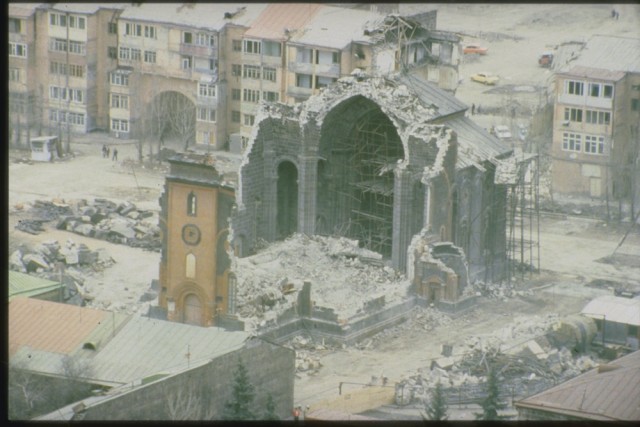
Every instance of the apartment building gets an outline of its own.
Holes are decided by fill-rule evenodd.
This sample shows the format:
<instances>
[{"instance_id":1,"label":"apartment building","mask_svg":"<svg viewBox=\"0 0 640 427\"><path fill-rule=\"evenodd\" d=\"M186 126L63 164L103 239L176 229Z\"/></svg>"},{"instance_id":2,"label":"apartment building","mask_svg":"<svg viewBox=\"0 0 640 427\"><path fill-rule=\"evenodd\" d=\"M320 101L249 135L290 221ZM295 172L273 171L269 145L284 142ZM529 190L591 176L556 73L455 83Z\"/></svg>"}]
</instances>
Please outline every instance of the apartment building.
<instances>
[{"instance_id":1,"label":"apartment building","mask_svg":"<svg viewBox=\"0 0 640 427\"><path fill-rule=\"evenodd\" d=\"M305 100L339 78L352 74L357 69L372 75L398 71L415 72L447 89L454 89L457 82L457 35L435 31L436 10L402 19L396 15L383 16L378 10L348 9L317 3L263 4L179 3L44 3L27 5L12 4L10 8L10 75L11 111L24 111L12 115L12 127L27 123L46 128L40 133L56 133L68 141L70 135L98 129L109 131L113 136L162 143L166 140L180 141L185 149L193 143L218 149L229 147L239 152L250 136L260 101L293 103ZM454 70L442 79L444 69Z\"/></svg>"},{"instance_id":2,"label":"apartment building","mask_svg":"<svg viewBox=\"0 0 640 427\"><path fill-rule=\"evenodd\" d=\"M593 199L614 200L632 203L638 200L639 180L638 149L639 143L638 128L640 121L640 39L611 36L594 36L587 44L577 60L564 71L557 74L553 127L552 162L552 186L554 194L589 197Z\"/></svg>"}]
</instances>

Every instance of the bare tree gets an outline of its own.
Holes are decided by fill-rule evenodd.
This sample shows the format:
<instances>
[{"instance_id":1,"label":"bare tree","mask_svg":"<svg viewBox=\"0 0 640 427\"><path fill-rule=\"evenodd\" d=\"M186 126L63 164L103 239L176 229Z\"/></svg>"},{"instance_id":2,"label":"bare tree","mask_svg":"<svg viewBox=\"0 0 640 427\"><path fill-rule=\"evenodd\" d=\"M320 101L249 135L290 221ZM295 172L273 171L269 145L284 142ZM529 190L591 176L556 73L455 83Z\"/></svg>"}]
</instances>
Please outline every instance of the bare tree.
<instances>
[{"instance_id":1,"label":"bare tree","mask_svg":"<svg viewBox=\"0 0 640 427\"><path fill-rule=\"evenodd\" d=\"M194 104L185 96L176 92L172 92L164 95L169 106L167 118L168 123L180 139L184 144L184 150L188 149L189 143L195 138L195 126L196 110Z\"/></svg>"},{"instance_id":2,"label":"bare tree","mask_svg":"<svg viewBox=\"0 0 640 427\"><path fill-rule=\"evenodd\" d=\"M200 420L213 420L215 415L212 404L205 397L204 391L200 382L195 383L191 382L182 387L171 388L165 384L162 385L167 418L173 421Z\"/></svg>"},{"instance_id":3,"label":"bare tree","mask_svg":"<svg viewBox=\"0 0 640 427\"><path fill-rule=\"evenodd\" d=\"M39 410L43 403L47 402L49 390L46 383L39 377L25 371L23 365L19 363L10 362L8 372L8 411L9 419L15 420L28 419L38 414Z\"/></svg>"}]
</instances>

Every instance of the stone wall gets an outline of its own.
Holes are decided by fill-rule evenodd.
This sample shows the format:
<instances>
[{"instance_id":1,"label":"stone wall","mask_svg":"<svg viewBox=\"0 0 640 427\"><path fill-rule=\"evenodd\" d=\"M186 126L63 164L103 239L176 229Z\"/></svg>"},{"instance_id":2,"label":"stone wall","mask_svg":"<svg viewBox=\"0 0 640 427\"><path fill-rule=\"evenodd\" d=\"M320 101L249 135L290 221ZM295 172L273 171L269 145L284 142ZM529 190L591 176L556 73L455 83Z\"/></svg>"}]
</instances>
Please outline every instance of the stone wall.
<instances>
[{"instance_id":1,"label":"stone wall","mask_svg":"<svg viewBox=\"0 0 640 427\"><path fill-rule=\"evenodd\" d=\"M276 414L282 419L288 417L293 406L295 359L295 352L290 349L255 338L241 349L221 356L204 365L152 382L88 407L76 417L85 420L171 420L167 401L179 402L190 394L200 399L195 409L191 411L192 419L202 419L203 414L208 412L215 419L221 419L225 403L232 399L232 390L234 382L234 375L240 359L247 369L249 379L255 388L255 397L253 407L258 417L263 417L269 393L273 397L276 407Z\"/></svg>"}]
</instances>

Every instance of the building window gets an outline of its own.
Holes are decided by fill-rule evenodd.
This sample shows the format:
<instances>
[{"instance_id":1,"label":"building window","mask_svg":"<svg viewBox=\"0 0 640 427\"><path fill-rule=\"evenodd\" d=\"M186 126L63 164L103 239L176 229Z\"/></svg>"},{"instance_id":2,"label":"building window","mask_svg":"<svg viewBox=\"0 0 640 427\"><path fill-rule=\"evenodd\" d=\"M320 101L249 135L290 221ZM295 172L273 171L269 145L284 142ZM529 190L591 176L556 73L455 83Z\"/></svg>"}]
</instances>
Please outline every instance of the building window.
<instances>
[{"instance_id":1,"label":"building window","mask_svg":"<svg viewBox=\"0 0 640 427\"><path fill-rule=\"evenodd\" d=\"M69 51L70 53L79 54L81 55L85 53L85 43L71 40L69 42Z\"/></svg>"},{"instance_id":2,"label":"building window","mask_svg":"<svg viewBox=\"0 0 640 427\"><path fill-rule=\"evenodd\" d=\"M115 85L124 86L128 86L129 80L129 76L125 74L114 72L110 74L110 78L111 84Z\"/></svg>"},{"instance_id":3,"label":"building window","mask_svg":"<svg viewBox=\"0 0 640 427\"><path fill-rule=\"evenodd\" d=\"M235 76L240 76L242 73L242 65L238 64L232 64L232 75Z\"/></svg>"},{"instance_id":4,"label":"building window","mask_svg":"<svg viewBox=\"0 0 640 427\"><path fill-rule=\"evenodd\" d=\"M108 25L108 33L111 34L117 34L118 32L118 27L116 22L109 22Z\"/></svg>"},{"instance_id":5,"label":"building window","mask_svg":"<svg viewBox=\"0 0 640 427\"><path fill-rule=\"evenodd\" d=\"M232 88L232 100L237 101L241 100L241 91L240 89Z\"/></svg>"},{"instance_id":6,"label":"building window","mask_svg":"<svg viewBox=\"0 0 640 427\"><path fill-rule=\"evenodd\" d=\"M600 84L596 83L590 83L589 86L589 95L592 97L599 97L600 95Z\"/></svg>"},{"instance_id":7,"label":"building window","mask_svg":"<svg viewBox=\"0 0 640 427\"><path fill-rule=\"evenodd\" d=\"M9 71L9 81L19 82L20 80L20 69L16 68L10 68Z\"/></svg>"},{"instance_id":8,"label":"building window","mask_svg":"<svg viewBox=\"0 0 640 427\"><path fill-rule=\"evenodd\" d=\"M243 89L243 101L248 102L257 103L259 100L259 91L257 90L247 89Z\"/></svg>"},{"instance_id":9,"label":"building window","mask_svg":"<svg viewBox=\"0 0 640 427\"><path fill-rule=\"evenodd\" d=\"M191 56L182 56L181 59L181 68L184 69L191 69L192 67L192 61L193 61Z\"/></svg>"},{"instance_id":10,"label":"building window","mask_svg":"<svg viewBox=\"0 0 640 427\"><path fill-rule=\"evenodd\" d=\"M113 59L117 59L117 47L110 47L112 46L108 47L108 58Z\"/></svg>"},{"instance_id":11,"label":"building window","mask_svg":"<svg viewBox=\"0 0 640 427\"><path fill-rule=\"evenodd\" d=\"M296 74L296 85L297 87L308 88L312 88L312 76L307 74Z\"/></svg>"},{"instance_id":12,"label":"building window","mask_svg":"<svg viewBox=\"0 0 640 427\"><path fill-rule=\"evenodd\" d=\"M604 136L595 136L585 135L585 152L592 154L604 154Z\"/></svg>"},{"instance_id":13,"label":"building window","mask_svg":"<svg viewBox=\"0 0 640 427\"><path fill-rule=\"evenodd\" d=\"M129 107L129 98L127 95L112 93L111 96L111 108L128 109Z\"/></svg>"},{"instance_id":14,"label":"building window","mask_svg":"<svg viewBox=\"0 0 640 427\"><path fill-rule=\"evenodd\" d=\"M636 111L640 111L640 99L631 99L631 110Z\"/></svg>"},{"instance_id":15,"label":"building window","mask_svg":"<svg viewBox=\"0 0 640 427\"><path fill-rule=\"evenodd\" d=\"M337 80L336 78L317 76L316 77L316 81L315 88L322 88L326 87Z\"/></svg>"},{"instance_id":16,"label":"building window","mask_svg":"<svg viewBox=\"0 0 640 427\"><path fill-rule=\"evenodd\" d=\"M268 91L264 91L263 94L263 98L265 101L272 102L278 102L279 100L279 94L278 92Z\"/></svg>"},{"instance_id":17,"label":"building window","mask_svg":"<svg viewBox=\"0 0 640 427\"><path fill-rule=\"evenodd\" d=\"M260 79L260 75L261 75L259 66L245 65L244 64L243 73L243 77L246 78L256 79Z\"/></svg>"},{"instance_id":18,"label":"building window","mask_svg":"<svg viewBox=\"0 0 640 427\"><path fill-rule=\"evenodd\" d=\"M21 57L27 57L27 46L26 44L16 43L9 42L9 54L10 56Z\"/></svg>"},{"instance_id":19,"label":"building window","mask_svg":"<svg viewBox=\"0 0 640 427\"><path fill-rule=\"evenodd\" d=\"M276 68L264 67L263 70L263 79L268 81L275 82L276 80Z\"/></svg>"},{"instance_id":20,"label":"building window","mask_svg":"<svg viewBox=\"0 0 640 427\"><path fill-rule=\"evenodd\" d=\"M575 122L582 122L582 109L570 108L565 108L564 117L565 120L569 120Z\"/></svg>"},{"instance_id":21,"label":"building window","mask_svg":"<svg viewBox=\"0 0 640 427\"><path fill-rule=\"evenodd\" d=\"M606 98L612 98L613 94L613 87L612 85L604 84L603 87L603 96Z\"/></svg>"},{"instance_id":22,"label":"building window","mask_svg":"<svg viewBox=\"0 0 640 427\"><path fill-rule=\"evenodd\" d=\"M297 48L296 58L296 62L301 63L312 63L313 55L313 50L308 48Z\"/></svg>"},{"instance_id":23,"label":"building window","mask_svg":"<svg viewBox=\"0 0 640 427\"><path fill-rule=\"evenodd\" d=\"M192 192L194 191L190 192L187 198L187 215L192 216L196 216L197 214L197 198L194 192Z\"/></svg>"},{"instance_id":24,"label":"building window","mask_svg":"<svg viewBox=\"0 0 640 427\"><path fill-rule=\"evenodd\" d=\"M82 65L78 65L70 64L69 68L69 72L70 76L74 77L78 77L80 78L84 77L84 66Z\"/></svg>"},{"instance_id":25,"label":"building window","mask_svg":"<svg viewBox=\"0 0 640 427\"><path fill-rule=\"evenodd\" d=\"M584 88L584 84L583 82L573 81L567 81L566 84L566 93L574 95L583 95Z\"/></svg>"},{"instance_id":26,"label":"building window","mask_svg":"<svg viewBox=\"0 0 640 427\"><path fill-rule=\"evenodd\" d=\"M185 276L188 278L195 279L196 275L196 258L194 254L190 253L186 255L186 257Z\"/></svg>"},{"instance_id":27,"label":"building window","mask_svg":"<svg viewBox=\"0 0 640 427\"><path fill-rule=\"evenodd\" d=\"M581 135L579 134L565 132L563 135L563 147L562 145L563 150L581 152Z\"/></svg>"},{"instance_id":28,"label":"building window","mask_svg":"<svg viewBox=\"0 0 640 427\"><path fill-rule=\"evenodd\" d=\"M21 24L21 20L16 18L9 18L9 32L12 33L21 33L21 29L22 25Z\"/></svg>"},{"instance_id":29,"label":"building window","mask_svg":"<svg viewBox=\"0 0 640 427\"><path fill-rule=\"evenodd\" d=\"M125 35L141 37L142 35L142 25L138 24L126 23L125 26Z\"/></svg>"},{"instance_id":30,"label":"building window","mask_svg":"<svg viewBox=\"0 0 640 427\"><path fill-rule=\"evenodd\" d=\"M255 116L253 115L245 114L244 117L244 125L249 126L253 126L255 122Z\"/></svg>"},{"instance_id":31,"label":"building window","mask_svg":"<svg viewBox=\"0 0 640 427\"><path fill-rule=\"evenodd\" d=\"M156 28L155 26L149 26L145 25L144 29L146 38L157 39Z\"/></svg>"},{"instance_id":32,"label":"building window","mask_svg":"<svg viewBox=\"0 0 640 427\"><path fill-rule=\"evenodd\" d=\"M264 41L263 44L263 54L266 56L281 57L282 55L282 47L280 42L268 41Z\"/></svg>"},{"instance_id":33,"label":"building window","mask_svg":"<svg viewBox=\"0 0 640 427\"><path fill-rule=\"evenodd\" d=\"M67 45L66 40L62 39L52 39L50 45L50 47L52 51L65 52L67 51Z\"/></svg>"},{"instance_id":34,"label":"building window","mask_svg":"<svg viewBox=\"0 0 640 427\"><path fill-rule=\"evenodd\" d=\"M232 39L232 50L236 52L241 52L242 50L242 40L238 40L234 39L233 41Z\"/></svg>"},{"instance_id":35,"label":"building window","mask_svg":"<svg viewBox=\"0 0 640 427\"><path fill-rule=\"evenodd\" d=\"M131 60L136 61L140 61L141 59L141 50L136 48L132 48L131 51Z\"/></svg>"},{"instance_id":36,"label":"building window","mask_svg":"<svg viewBox=\"0 0 640 427\"><path fill-rule=\"evenodd\" d=\"M609 112L597 111L593 110L586 110L585 121L587 123L594 124L598 124L603 125L601 124L610 125L611 113Z\"/></svg>"},{"instance_id":37,"label":"building window","mask_svg":"<svg viewBox=\"0 0 640 427\"><path fill-rule=\"evenodd\" d=\"M120 47L119 52L119 59L122 60L129 60L130 58L130 48L126 47Z\"/></svg>"},{"instance_id":38,"label":"building window","mask_svg":"<svg viewBox=\"0 0 640 427\"><path fill-rule=\"evenodd\" d=\"M254 54L260 54L261 52L261 42L256 40L245 40L243 41L244 51L245 53Z\"/></svg>"},{"instance_id":39,"label":"building window","mask_svg":"<svg viewBox=\"0 0 640 427\"><path fill-rule=\"evenodd\" d=\"M156 52L152 51L144 51L144 62L149 63L156 63Z\"/></svg>"},{"instance_id":40,"label":"building window","mask_svg":"<svg viewBox=\"0 0 640 427\"><path fill-rule=\"evenodd\" d=\"M65 100L69 100L73 102L79 103L83 103L83 91L79 89L67 89L63 87L54 86L50 86L50 91L49 95L50 99Z\"/></svg>"},{"instance_id":41,"label":"building window","mask_svg":"<svg viewBox=\"0 0 640 427\"><path fill-rule=\"evenodd\" d=\"M183 43L186 44L192 44L193 40L193 34L190 32L184 32L183 35Z\"/></svg>"},{"instance_id":42,"label":"building window","mask_svg":"<svg viewBox=\"0 0 640 427\"><path fill-rule=\"evenodd\" d=\"M129 132L129 120L113 119L111 121L111 129L112 131L121 132Z\"/></svg>"},{"instance_id":43,"label":"building window","mask_svg":"<svg viewBox=\"0 0 640 427\"><path fill-rule=\"evenodd\" d=\"M235 110L231 112L231 118L233 123L240 123L241 119L241 115L240 111L235 111Z\"/></svg>"},{"instance_id":44,"label":"building window","mask_svg":"<svg viewBox=\"0 0 640 427\"><path fill-rule=\"evenodd\" d=\"M76 16L69 16L69 27L73 28L84 29L85 29L85 26L86 22L84 17Z\"/></svg>"},{"instance_id":45,"label":"building window","mask_svg":"<svg viewBox=\"0 0 640 427\"><path fill-rule=\"evenodd\" d=\"M213 122L217 121L216 120L216 113L215 109L211 109L202 107L198 107L198 121Z\"/></svg>"},{"instance_id":46,"label":"building window","mask_svg":"<svg viewBox=\"0 0 640 427\"><path fill-rule=\"evenodd\" d=\"M198 33L196 36L196 45L203 46L214 46L215 44L215 36L204 33Z\"/></svg>"},{"instance_id":47,"label":"building window","mask_svg":"<svg viewBox=\"0 0 640 427\"><path fill-rule=\"evenodd\" d=\"M49 111L49 118L51 122L66 123L68 118L70 124L75 125L84 126L85 122L85 114L81 113L76 113L57 110L53 109Z\"/></svg>"},{"instance_id":48,"label":"building window","mask_svg":"<svg viewBox=\"0 0 640 427\"><path fill-rule=\"evenodd\" d=\"M216 85L213 84L199 83L199 96L204 97L216 97Z\"/></svg>"}]
</instances>

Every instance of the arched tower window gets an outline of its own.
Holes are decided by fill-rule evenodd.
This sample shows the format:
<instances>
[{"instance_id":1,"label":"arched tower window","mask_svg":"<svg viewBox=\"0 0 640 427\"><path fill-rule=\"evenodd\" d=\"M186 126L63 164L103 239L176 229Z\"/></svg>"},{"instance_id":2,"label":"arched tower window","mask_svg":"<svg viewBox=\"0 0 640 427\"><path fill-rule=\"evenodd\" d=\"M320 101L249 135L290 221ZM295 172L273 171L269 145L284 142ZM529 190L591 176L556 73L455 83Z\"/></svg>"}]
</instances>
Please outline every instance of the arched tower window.
<instances>
[{"instance_id":1,"label":"arched tower window","mask_svg":"<svg viewBox=\"0 0 640 427\"><path fill-rule=\"evenodd\" d=\"M190 216L196 216L197 210L197 198L194 192L192 192L194 191L190 192L187 198L187 214Z\"/></svg>"},{"instance_id":2,"label":"arched tower window","mask_svg":"<svg viewBox=\"0 0 640 427\"><path fill-rule=\"evenodd\" d=\"M236 288L236 284L237 280L234 274L230 273L227 280L228 286L228 292L227 305L228 303L227 311L230 315L235 313L235 308L236 300L235 296Z\"/></svg>"},{"instance_id":3,"label":"arched tower window","mask_svg":"<svg viewBox=\"0 0 640 427\"><path fill-rule=\"evenodd\" d=\"M194 279L196 275L196 258L194 254L190 253L186 255L186 261L185 276L188 278Z\"/></svg>"}]
</instances>

